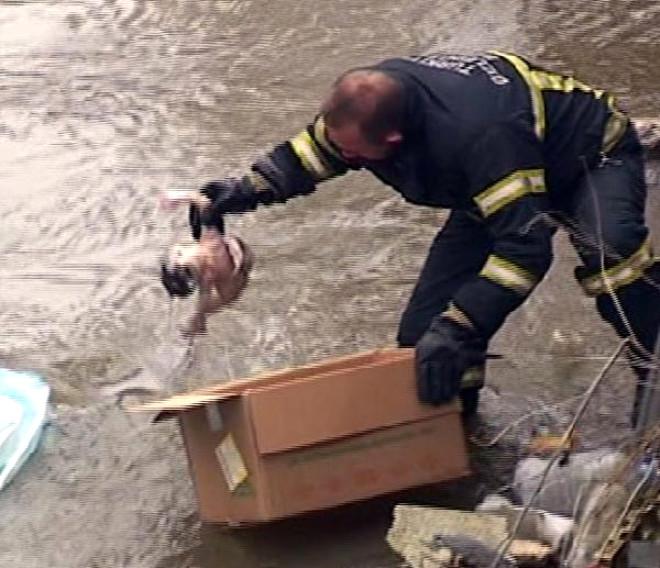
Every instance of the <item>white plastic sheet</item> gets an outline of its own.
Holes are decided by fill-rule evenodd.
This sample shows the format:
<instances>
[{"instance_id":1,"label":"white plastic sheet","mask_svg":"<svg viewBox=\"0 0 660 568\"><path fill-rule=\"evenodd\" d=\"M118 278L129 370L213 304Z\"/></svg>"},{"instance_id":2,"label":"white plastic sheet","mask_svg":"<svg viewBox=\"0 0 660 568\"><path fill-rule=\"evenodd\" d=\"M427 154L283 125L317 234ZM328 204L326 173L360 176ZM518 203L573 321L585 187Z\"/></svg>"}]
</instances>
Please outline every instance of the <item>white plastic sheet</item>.
<instances>
[{"instance_id":1,"label":"white plastic sheet","mask_svg":"<svg viewBox=\"0 0 660 568\"><path fill-rule=\"evenodd\" d=\"M37 446L46 417L49 387L38 375L27 372L20 372L7 369L0 369L0 490L9 483Z\"/></svg>"},{"instance_id":2,"label":"white plastic sheet","mask_svg":"<svg viewBox=\"0 0 660 568\"><path fill-rule=\"evenodd\" d=\"M568 465L564 466L555 464L549 474L542 490L534 503L534 507L553 513L571 517L577 513L576 508L582 498L586 496L592 488L608 479L615 467L620 464L624 456L619 452L607 449L601 449L592 451L572 454ZM513 489L519 501L524 504L528 502L535 490L549 461L548 459L530 457L519 462L516 468Z\"/></svg>"}]
</instances>

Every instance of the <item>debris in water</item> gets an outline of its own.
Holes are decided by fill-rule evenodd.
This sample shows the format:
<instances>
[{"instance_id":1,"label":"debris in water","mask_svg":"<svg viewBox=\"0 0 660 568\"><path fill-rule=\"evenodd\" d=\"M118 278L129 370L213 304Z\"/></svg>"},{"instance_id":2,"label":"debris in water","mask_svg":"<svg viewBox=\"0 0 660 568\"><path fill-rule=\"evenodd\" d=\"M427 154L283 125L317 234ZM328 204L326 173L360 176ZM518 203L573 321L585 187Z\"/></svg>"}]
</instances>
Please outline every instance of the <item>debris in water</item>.
<instances>
[{"instance_id":1,"label":"debris in water","mask_svg":"<svg viewBox=\"0 0 660 568\"><path fill-rule=\"evenodd\" d=\"M574 433L565 444L563 440L563 436L559 435L545 434L540 434L531 439L528 446L529 453L539 456L548 456L560 449L564 449L568 452L576 449L578 442L577 436Z\"/></svg>"},{"instance_id":2,"label":"debris in water","mask_svg":"<svg viewBox=\"0 0 660 568\"><path fill-rule=\"evenodd\" d=\"M616 467L612 468L602 482L592 487L585 495L575 517L576 525L571 545L563 561L572 568L586 568L593 565L618 566L617 559L627 543L634 540L656 543L660 534L660 425L655 426L641 439L634 438L628 448L620 454Z\"/></svg>"},{"instance_id":3,"label":"debris in water","mask_svg":"<svg viewBox=\"0 0 660 568\"><path fill-rule=\"evenodd\" d=\"M5 369L0 369L0 489L10 482L37 446L46 417L48 399L50 390L47 384L36 374Z\"/></svg>"},{"instance_id":4,"label":"debris in water","mask_svg":"<svg viewBox=\"0 0 660 568\"><path fill-rule=\"evenodd\" d=\"M407 505L397 505L394 510L392 525L387 535L387 543L414 568L433 566L449 566L454 555L449 546L439 546L438 534L447 539L456 536L471 539L486 547L496 545L507 537L506 518L491 514Z\"/></svg>"},{"instance_id":5,"label":"debris in water","mask_svg":"<svg viewBox=\"0 0 660 568\"><path fill-rule=\"evenodd\" d=\"M573 516L576 503L591 487L603 482L610 474L623 457L621 453L606 449L577 453L572 455L568 464L564 466L556 464L552 469L541 492L535 500L534 506L540 509L569 517ZM544 458L530 457L520 461L516 468L513 488L516 495L516 501L523 503L528 503L549 460Z\"/></svg>"},{"instance_id":6,"label":"debris in water","mask_svg":"<svg viewBox=\"0 0 660 568\"><path fill-rule=\"evenodd\" d=\"M517 530L516 538L526 539L522 542L535 541L540 541L547 544L552 551L557 551L570 533L574 525L573 520L565 516L538 509L531 508L526 514ZM505 517L507 521L507 530L512 531L523 507L515 505L503 496L496 494L490 494L484 499L481 504L476 507L476 511ZM511 554L515 557L520 555L516 553Z\"/></svg>"}]
</instances>

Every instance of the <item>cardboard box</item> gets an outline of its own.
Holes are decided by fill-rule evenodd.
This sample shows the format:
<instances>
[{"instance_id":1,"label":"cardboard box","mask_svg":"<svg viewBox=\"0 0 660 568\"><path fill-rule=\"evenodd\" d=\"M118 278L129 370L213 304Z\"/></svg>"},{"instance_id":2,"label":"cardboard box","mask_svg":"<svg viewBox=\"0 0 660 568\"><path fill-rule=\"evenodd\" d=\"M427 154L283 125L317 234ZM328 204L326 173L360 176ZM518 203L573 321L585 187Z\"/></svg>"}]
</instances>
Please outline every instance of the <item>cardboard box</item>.
<instances>
[{"instance_id":1,"label":"cardboard box","mask_svg":"<svg viewBox=\"0 0 660 568\"><path fill-rule=\"evenodd\" d=\"M251 379L237 380L141 406L139 410L157 412L156 420L176 416L179 420L197 493L201 520L228 524L261 522L326 508L410 487L438 482L467 475L469 470L458 406L454 404L438 407L420 404L416 398L412 349L384 349L325 361L317 364L265 374Z\"/></svg>"}]
</instances>

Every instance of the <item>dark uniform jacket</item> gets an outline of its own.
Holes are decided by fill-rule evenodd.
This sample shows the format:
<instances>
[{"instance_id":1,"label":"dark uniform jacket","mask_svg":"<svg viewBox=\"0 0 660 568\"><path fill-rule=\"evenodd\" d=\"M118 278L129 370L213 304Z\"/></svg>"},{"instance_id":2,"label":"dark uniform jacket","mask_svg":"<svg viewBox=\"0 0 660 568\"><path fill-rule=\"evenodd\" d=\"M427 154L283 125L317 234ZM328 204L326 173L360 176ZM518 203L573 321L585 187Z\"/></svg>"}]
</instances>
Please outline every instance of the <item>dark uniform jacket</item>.
<instances>
[{"instance_id":1,"label":"dark uniform jacket","mask_svg":"<svg viewBox=\"0 0 660 568\"><path fill-rule=\"evenodd\" d=\"M373 67L396 78L404 87L406 111L402 146L388 159L360 164L412 203L470 211L485 223L493 242L493 249L480 274L456 292L447 314L468 322L488 337L497 329L509 312L519 306L547 271L552 257L550 226L543 221L542 212L562 209L579 177L617 143L627 126L627 118L615 107L613 97L569 77L562 76L534 67L516 55L493 52L483 56L433 55L386 60ZM263 202L280 201L313 191L319 181L343 174L355 166L345 162L327 139L322 117L318 117L310 126L254 164L250 177L255 186L269 196Z\"/></svg>"}]
</instances>

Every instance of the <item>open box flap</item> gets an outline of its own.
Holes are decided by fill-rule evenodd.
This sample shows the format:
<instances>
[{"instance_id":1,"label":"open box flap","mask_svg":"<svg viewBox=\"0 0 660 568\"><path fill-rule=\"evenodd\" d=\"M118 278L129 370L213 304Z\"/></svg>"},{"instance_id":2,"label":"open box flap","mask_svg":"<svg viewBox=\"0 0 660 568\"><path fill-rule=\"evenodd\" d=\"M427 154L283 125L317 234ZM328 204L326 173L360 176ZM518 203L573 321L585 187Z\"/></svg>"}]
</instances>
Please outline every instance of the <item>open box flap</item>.
<instances>
[{"instance_id":1,"label":"open box flap","mask_svg":"<svg viewBox=\"0 0 660 568\"><path fill-rule=\"evenodd\" d=\"M361 353L324 360L320 362L298 367L266 372L251 378L233 380L185 393L178 394L166 399L149 402L127 408L131 412L146 412L157 413L152 420L157 421L173 417L177 414L196 407L242 395L246 391L302 379L343 369L347 369L370 364L376 361L396 360L411 357L413 349L384 348Z\"/></svg>"}]
</instances>

